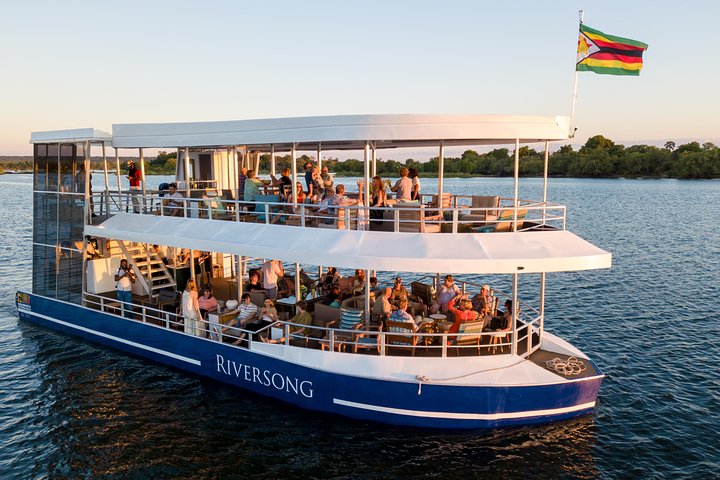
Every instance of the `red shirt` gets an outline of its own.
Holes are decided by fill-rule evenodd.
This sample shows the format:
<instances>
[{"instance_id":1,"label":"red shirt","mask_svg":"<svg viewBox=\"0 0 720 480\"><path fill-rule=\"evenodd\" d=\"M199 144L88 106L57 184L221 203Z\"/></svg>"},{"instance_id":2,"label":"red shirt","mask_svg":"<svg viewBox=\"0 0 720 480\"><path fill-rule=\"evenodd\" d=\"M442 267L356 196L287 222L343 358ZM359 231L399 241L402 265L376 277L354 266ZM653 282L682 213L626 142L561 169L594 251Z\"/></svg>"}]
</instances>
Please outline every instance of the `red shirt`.
<instances>
[{"instance_id":1,"label":"red shirt","mask_svg":"<svg viewBox=\"0 0 720 480\"><path fill-rule=\"evenodd\" d=\"M455 307L451 302L448 306L448 310L454 314L455 320L454 324L450 328L448 333L457 333L461 324L467 322L474 321L478 317L477 313L473 310L460 310Z\"/></svg>"},{"instance_id":2,"label":"red shirt","mask_svg":"<svg viewBox=\"0 0 720 480\"><path fill-rule=\"evenodd\" d=\"M141 173L140 169L139 169L133 166L129 170L129 182L131 187L139 187L142 179Z\"/></svg>"}]
</instances>

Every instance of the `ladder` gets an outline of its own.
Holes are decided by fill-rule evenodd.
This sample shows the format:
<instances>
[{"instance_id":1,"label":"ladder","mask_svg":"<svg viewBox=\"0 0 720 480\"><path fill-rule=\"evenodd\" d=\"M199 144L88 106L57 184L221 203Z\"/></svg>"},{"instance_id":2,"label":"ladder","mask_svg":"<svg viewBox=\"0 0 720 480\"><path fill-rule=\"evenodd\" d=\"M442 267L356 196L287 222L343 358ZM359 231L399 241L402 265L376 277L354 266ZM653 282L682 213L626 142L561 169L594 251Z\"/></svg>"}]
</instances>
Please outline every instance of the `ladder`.
<instances>
[{"instance_id":1,"label":"ladder","mask_svg":"<svg viewBox=\"0 0 720 480\"><path fill-rule=\"evenodd\" d=\"M160 256L155 252L148 248L148 244L119 240L110 240L108 243L108 249L112 256L120 256L128 260L128 264L135 272L137 278L146 294L151 298L157 298L159 290L170 288L175 289L176 284L172 275L163 262Z\"/></svg>"}]
</instances>

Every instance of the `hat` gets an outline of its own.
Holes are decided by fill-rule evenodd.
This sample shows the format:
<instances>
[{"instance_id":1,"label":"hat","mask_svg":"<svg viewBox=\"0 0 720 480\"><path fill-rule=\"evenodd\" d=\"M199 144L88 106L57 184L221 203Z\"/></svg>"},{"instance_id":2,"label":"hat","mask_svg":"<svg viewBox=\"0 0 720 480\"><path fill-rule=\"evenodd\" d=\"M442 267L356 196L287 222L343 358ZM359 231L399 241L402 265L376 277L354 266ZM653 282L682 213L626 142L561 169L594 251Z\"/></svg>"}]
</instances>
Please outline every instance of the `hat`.
<instances>
[{"instance_id":1,"label":"hat","mask_svg":"<svg viewBox=\"0 0 720 480\"><path fill-rule=\"evenodd\" d=\"M486 290L490 290L490 288L488 284L483 284L481 288L481 289Z\"/></svg>"},{"instance_id":2,"label":"hat","mask_svg":"<svg viewBox=\"0 0 720 480\"><path fill-rule=\"evenodd\" d=\"M127 165L131 165L132 163L134 166L134 161L130 160L129 159L126 163Z\"/></svg>"}]
</instances>

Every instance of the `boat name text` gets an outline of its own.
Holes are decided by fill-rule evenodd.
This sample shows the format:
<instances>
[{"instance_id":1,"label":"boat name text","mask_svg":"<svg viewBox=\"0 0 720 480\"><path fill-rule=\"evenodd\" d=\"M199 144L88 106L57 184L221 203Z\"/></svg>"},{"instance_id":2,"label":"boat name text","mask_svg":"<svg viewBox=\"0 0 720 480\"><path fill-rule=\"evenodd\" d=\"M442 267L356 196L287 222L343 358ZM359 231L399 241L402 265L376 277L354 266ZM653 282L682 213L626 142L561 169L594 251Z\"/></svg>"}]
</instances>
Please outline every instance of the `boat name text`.
<instances>
[{"instance_id":1,"label":"boat name text","mask_svg":"<svg viewBox=\"0 0 720 480\"><path fill-rule=\"evenodd\" d=\"M245 380L246 382L257 383L266 387L271 387L277 390L297 395L301 395L307 398L312 398L314 392L311 381L292 378L277 372L273 372L266 369L262 370L257 367L245 364L238 363L232 360L226 359L221 355L216 354L216 359L217 371L229 376L233 376Z\"/></svg>"}]
</instances>

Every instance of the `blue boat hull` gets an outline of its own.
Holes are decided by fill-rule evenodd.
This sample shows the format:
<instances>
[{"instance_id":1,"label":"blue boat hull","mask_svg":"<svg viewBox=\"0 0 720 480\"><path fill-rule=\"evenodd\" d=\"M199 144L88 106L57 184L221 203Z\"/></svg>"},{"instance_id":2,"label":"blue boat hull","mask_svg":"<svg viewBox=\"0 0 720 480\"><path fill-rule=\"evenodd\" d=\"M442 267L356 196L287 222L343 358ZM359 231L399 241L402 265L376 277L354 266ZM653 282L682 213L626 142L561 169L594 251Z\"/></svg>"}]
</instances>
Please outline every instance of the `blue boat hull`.
<instances>
[{"instance_id":1,"label":"blue boat hull","mask_svg":"<svg viewBox=\"0 0 720 480\"><path fill-rule=\"evenodd\" d=\"M418 383L380 380L328 372L288 362L246 349L237 348L214 341L190 336L173 330L119 317L80 306L18 291L17 302L19 318L26 320L188 371L306 408L361 419L408 426L457 429L477 429L543 423L574 417L593 411L603 375L566 383L525 386L460 386L424 384L420 390Z\"/></svg>"}]
</instances>

